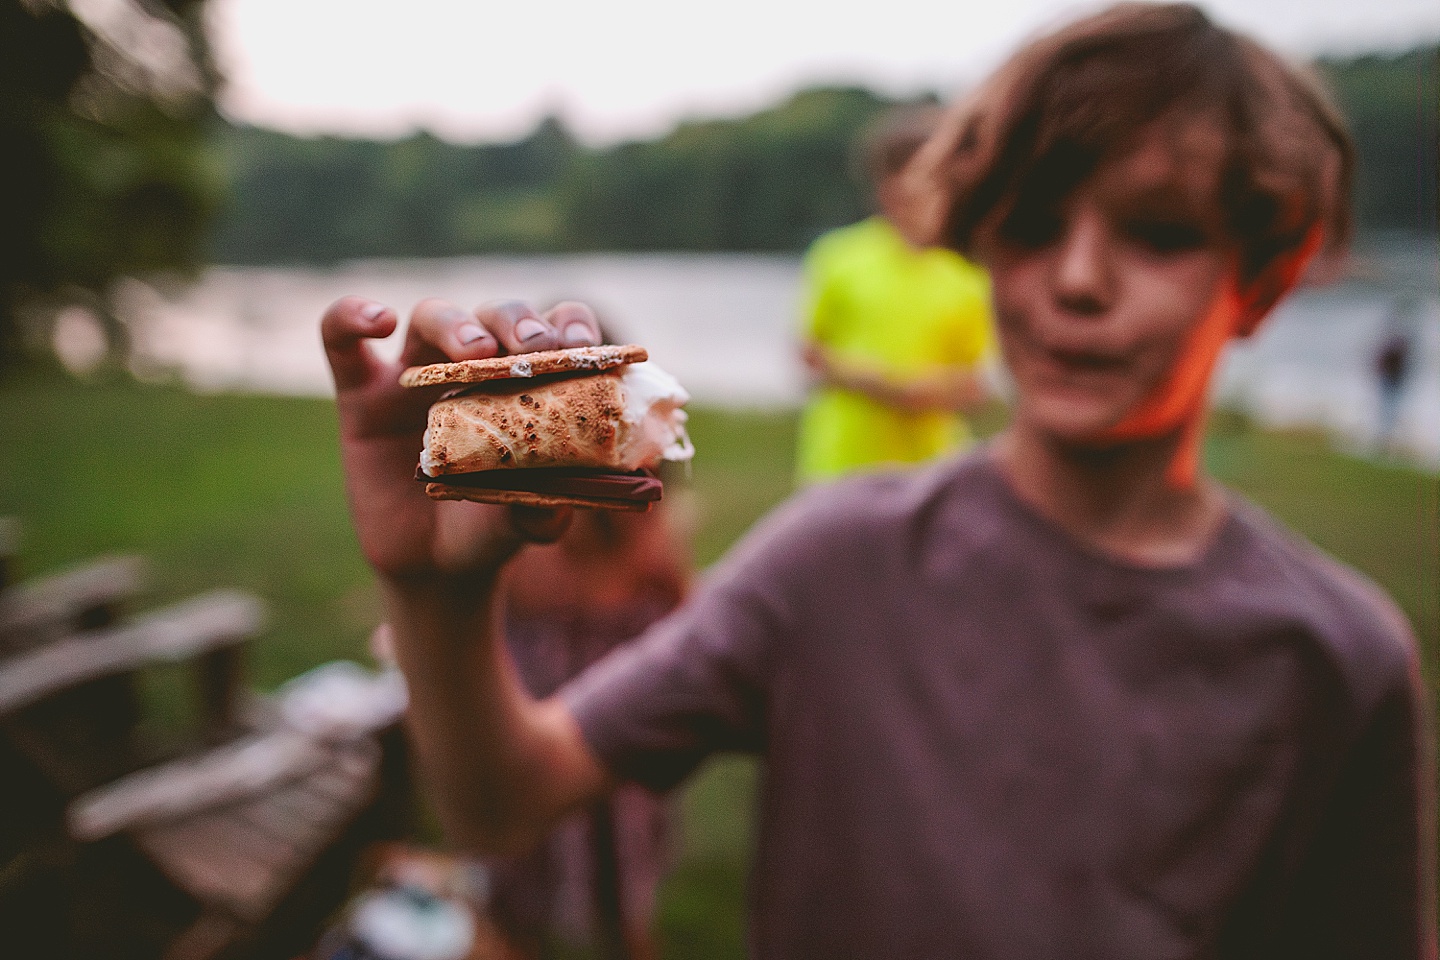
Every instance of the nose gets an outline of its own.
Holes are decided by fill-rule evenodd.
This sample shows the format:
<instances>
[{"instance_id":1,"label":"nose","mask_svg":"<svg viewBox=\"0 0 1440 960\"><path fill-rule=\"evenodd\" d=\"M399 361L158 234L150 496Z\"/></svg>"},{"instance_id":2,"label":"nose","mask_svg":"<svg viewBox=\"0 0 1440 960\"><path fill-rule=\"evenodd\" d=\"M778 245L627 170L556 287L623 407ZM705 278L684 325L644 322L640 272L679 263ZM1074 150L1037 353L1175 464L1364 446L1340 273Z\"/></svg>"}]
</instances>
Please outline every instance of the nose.
<instances>
[{"instance_id":1,"label":"nose","mask_svg":"<svg viewBox=\"0 0 1440 960\"><path fill-rule=\"evenodd\" d=\"M1093 212L1078 210L1071 215L1058 245L1053 263L1051 282L1057 303L1068 312L1088 316L1103 314L1113 302L1115 278L1111 259L1112 247L1104 219Z\"/></svg>"}]
</instances>

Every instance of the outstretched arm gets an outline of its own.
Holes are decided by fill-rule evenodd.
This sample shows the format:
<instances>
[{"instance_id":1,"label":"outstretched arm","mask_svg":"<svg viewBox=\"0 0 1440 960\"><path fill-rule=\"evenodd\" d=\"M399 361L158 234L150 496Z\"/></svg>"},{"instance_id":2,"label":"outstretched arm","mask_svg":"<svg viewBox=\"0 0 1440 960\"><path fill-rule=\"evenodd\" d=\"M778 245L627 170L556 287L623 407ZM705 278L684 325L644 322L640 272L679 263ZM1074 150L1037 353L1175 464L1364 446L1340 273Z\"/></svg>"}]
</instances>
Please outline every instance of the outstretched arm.
<instances>
[{"instance_id":1,"label":"outstretched arm","mask_svg":"<svg viewBox=\"0 0 1440 960\"><path fill-rule=\"evenodd\" d=\"M413 311L400 361L390 364L377 358L369 341L393 334L399 317L384 305L349 296L330 306L322 321L322 336L336 385L342 459L351 511L364 554L379 579L398 661L411 689L409 723L421 767L450 838L463 846L494 852L520 851L542 836L557 818L608 789L608 776L559 700L534 701L520 685L501 638L496 615L497 580L504 565L525 542L554 540L569 522L569 512L431 501L412 478L429 408L440 390L408 390L397 385L404 366L599 343L598 325L588 307L566 302L542 316L522 304L507 301L468 312L441 300L424 300Z\"/></svg>"}]
</instances>

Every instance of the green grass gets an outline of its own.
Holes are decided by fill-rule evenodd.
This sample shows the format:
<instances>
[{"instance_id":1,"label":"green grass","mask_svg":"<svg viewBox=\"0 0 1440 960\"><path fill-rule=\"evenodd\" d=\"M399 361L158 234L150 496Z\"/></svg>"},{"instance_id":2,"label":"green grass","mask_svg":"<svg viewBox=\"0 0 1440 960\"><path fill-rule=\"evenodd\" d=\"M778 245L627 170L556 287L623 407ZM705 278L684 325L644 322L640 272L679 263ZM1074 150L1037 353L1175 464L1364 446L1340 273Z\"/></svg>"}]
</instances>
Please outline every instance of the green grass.
<instances>
[{"instance_id":1,"label":"green grass","mask_svg":"<svg viewBox=\"0 0 1440 960\"><path fill-rule=\"evenodd\" d=\"M33 372L0 384L0 515L16 515L23 522L22 572L37 573L109 551L141 552L153 562L155 588L145 603L166 601L218 586L244 587L267 599L271 623L251 649L254 682L265 688L327 659L365 657L365 640L379 615L379 603L347 522L335 445L333 407L325 400L194 394L119 380L85 383ZM1440 636L1436 478L1405 469L1376 466L1330 452L1318 435L1261 433L1236 417L1219 417L1207 448L1207 462L1215 473L1331 552L1370 574L1394 596L1412 620L1426 652L1427 675L1434 684ZM693 781L684 799L687 843L680 863L664 892L660 925L669 957L740 957L755 764L727 757L710 765ZM697 505L696 557L707 564L790 489L794 418L787 414L696 411L691 422L698 451L692 484ZM175 679L158 682L160 708L173 710ZM981 419L981 433L993 432L1004 415L994 410Z\"/></svg>"}]
</instances>

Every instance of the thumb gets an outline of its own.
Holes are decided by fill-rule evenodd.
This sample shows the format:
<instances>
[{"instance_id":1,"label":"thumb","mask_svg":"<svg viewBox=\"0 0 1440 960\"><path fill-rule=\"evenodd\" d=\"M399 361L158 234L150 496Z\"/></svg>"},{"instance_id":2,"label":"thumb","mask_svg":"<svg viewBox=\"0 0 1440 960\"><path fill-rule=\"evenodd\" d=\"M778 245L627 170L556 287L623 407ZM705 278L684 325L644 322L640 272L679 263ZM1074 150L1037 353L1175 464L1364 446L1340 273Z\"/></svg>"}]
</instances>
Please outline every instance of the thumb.
<instances>
[{"instance_id":1,"label":"thumb","mask_svg":"<svg viewBox=\"0 0 1440 960\"><path fill-rule=\"evenodd\" d=\"M396 328L398 317L393 311L381 304L358 297L350 296L338 300L327 309L321 320L321 337L337 390L341 392L364 386L375 374L378 364L367 341L388 337Z\"/></svg>"},{"instance_id":2,"label":"thumb","mask_svg":"<svg viewBox=\"0 0 1440 960\"><path fill-rule=\"evenodd\" d=\"M512 506L509 515L510 523L518 535L525 540L535 543L553 543L561 537L569 527L573 518L573 510L569 507L550 508L546 507Z\"/></svg>"}]
</instances>

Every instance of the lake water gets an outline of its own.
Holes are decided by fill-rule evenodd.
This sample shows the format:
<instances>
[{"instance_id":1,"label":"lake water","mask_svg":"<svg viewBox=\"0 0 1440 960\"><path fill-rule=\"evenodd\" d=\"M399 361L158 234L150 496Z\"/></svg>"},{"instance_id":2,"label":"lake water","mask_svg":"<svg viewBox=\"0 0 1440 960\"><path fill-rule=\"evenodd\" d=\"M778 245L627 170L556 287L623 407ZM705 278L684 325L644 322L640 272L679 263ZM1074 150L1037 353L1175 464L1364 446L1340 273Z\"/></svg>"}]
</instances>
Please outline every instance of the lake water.
<instances>
[{"instance_id":1,"label":"lake water","mask_svg":"<svg viewBox=\"0 0 1440 960\"><path fill-rule=\"evenodd\" d=\"M791 406L802 397L792 338L799 299L799 261L795 257L729 254L590 255L356 262L337 268L213 268L187 288L164 292L133 280L120 289L120 312L135 334L137 372L180 375L196 389L325 394L331 389L317 334L318 317L329 303L346 293L371 297L404 311L424 296L441 296L467 305L510 296L543 303L565 298L586 299L628 339L645 344L659 363L677 376L701 402L725 406ZM1271 426L1317 425L1333 431L1340 443L1357 449L1372 445L1380 414L1372 366L1376 347L1400 314L1415 347L1396 434L1404 448L1420 462L1440 468L1440 275L1435 244L1405 239L1371 244L1357 260L1354 276L1341 284L1303 291L1285 303L1252 341L1233 346L1222 367L1217 396Z\"/></svg>"}]
</instances>

